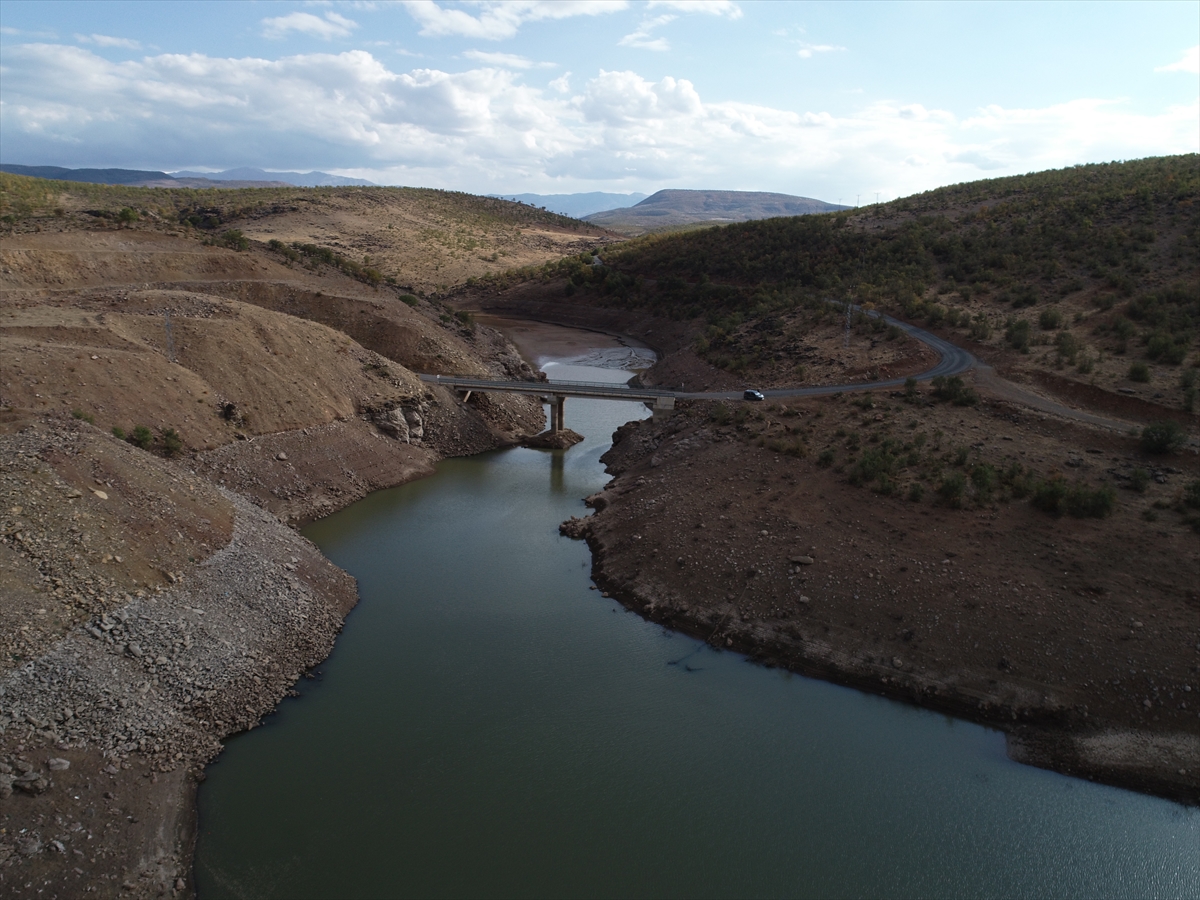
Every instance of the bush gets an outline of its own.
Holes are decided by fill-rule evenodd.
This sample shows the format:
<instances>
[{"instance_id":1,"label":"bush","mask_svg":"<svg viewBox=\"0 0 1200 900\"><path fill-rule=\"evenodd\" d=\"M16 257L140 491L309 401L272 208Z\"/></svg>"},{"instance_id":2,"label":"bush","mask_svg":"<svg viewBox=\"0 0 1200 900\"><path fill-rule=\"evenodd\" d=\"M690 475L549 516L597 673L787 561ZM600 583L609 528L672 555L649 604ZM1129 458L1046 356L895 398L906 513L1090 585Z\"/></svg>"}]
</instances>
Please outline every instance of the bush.
<instances>
[{"instance_id":1,"label":"bush","mask_svg":"<svg viewBox=\"0 0 1200 900\"><path fill-rule=\"evenodd\" d=\"M1148 488L1150 480L1150 476L1146 469L1138 467L1133 470L1130 477L1130 485L1131 489L1139 493L1144 493Z\"/></svg>"},{"instance_id":2,"label":"bush","mask_svg":"<svg viewBox=\"0 0 1200 900\"><path fill-rule=\"evenodd\" d=\"M1082 343L1072 334L1068 331L1062 331L1056 336L1055 345L1058 354L1073 364L1077 356L1083 348Z\"/></svg>"},{"instance_id":3,"label":"bush","mask_svg":"<svg viewBox=\"0 0 1200 900\"><path fill-rule=\"evenodd\" d=\"M1129 380L1139 383L1148 383L1150 380L1150 373L1149 369L1145 363L1140 361L1132 364L1129 369L1128 376Z\"/></svg>"},{"instance_id":4,"label":"bush","mask_svg":"<svg viewBox=\"0 0 1200 900\"><path fill-rule=\"evenodd\" d=\"M1140 441L1142 450L1148 453L1157 454L1163 454L1175 451L1182 447L1186 440L1186 432L1180 424L1174 421L1168 420L1153 423L1143 428Z\"/></svg>"},{"instance_id":5,"label":"bush","mask_svg":"<svg viewBox=\"0 0 1200 900\"><path fill-rule=\"evenodd\" d=\"M972 339L978 341L987 340L991 335L991 325L987 318L984 314L980 313L975 315L972 321L969 334Z\"/></svg>"},{"instance_id":6,"label":"bush","mask_svg":"<svg viewBox=\"0 0 1200 900\"><path fill-rule=\"evenodd\" d=\"M249 249L250 243L241 230L236 229L232 229L223 233L220 237L217 243L220 245L239 252Z\"/></svg>"},{"instance_id":7,"label":"bush","mask_svg":"<svg viewBox=\"0 0 1200 900\"><path fill-rule=\"evenodd\" d=\"M136 446L144 450L148 450L152 446L154 438L153 433L149 428L143 425L139 425L134 427L133 431L129 436L128 440Z\"/></svg>"},{"instance_id":8,"label":"bush","mask_svg":"<svg viewBox=\"0 0 1200 900\"><path fill-rule=\"evenodd\" d=\"M827 448L817 457L817 464L823 467L828 467L832 465L834 461L834 450Z\"/></svg>"},{"instance_id":9,"label":"bush","mask_svg":"<svg viewBox=\"0 0 1200 900\"><path fill-rule=\"evenodd\" d=\"M399 300L412 307L417 306L419 301L416 297L410 294L404 294L399 296Z\"/></svg>"},{"instance_id":10,"label":"bush","mask_svg":"<svg viewBox=\"0 0 1200 900\"><path fill-rule=\"evenodd\" d=\"M1038 483L1034 490L1031 502L1036 508L1056 516L1068 513L1074 517L1081 518L1091 517L1102 518L1110 515L1115 504L1116 495L1112 488L1108 486L1093 489L1082 483L1068 485L1062 474L1058 474Z\"/></svg>"},{"instance_id":11,"label":"bush","mask_svg":"<svg viewBox=\"0 0 1200 900\"><path fill-rule=\"evenodd\" d=\"M111 430L111 434L119 440L126 440L127 435L122 427L114 425Z\"/></svg>"},{"instance_id":12,"label":"bush","mask_svg":"<svg viewBox=\"0 0 1200 900\"><path fill-rule=\"evenodd\" d=\"M1064 322L1062 312L1055 308L1049 308L1042 311L1039 317L1039 325L1042 330L1048 331L1057 329L1061 327Z\"/></svg>"},{"instance_id":13,"label":"bush","mask_svg":"<svg viewBox=\"0 0 1200 900\"><path fill-rule=\"evenodd\" d=\"M140 218L136 210L129 207L124 207L117 213L117 221L124 225L132 224Z\"/></svg>"},{"instance_id":14,"label":"bush","mask_svg":"<svg viewBox=\"0 0 1200 900\"><path fill-rule=\"evenodd\" d=\"M923 498L924 488L922 484L918 482L913 482L910 486L908 494L908 499L913 502L919 502Z\"/></svg>"},{"instance_id":15,"label":"bush","mask_svg":"<svg viewBox=\"0 0 1200 900\"><path fill-rule=\"evenodd\" d=\"M944 503L952 508L961 508L965 492L966 480L961 472L955 472L946 476L939 485L937 491L939 496Z\"/></svg>"},{"instance_id":16,"label":"bush","mask_svg":"<svg viewBox=\"0 0 1200 900\"><path fill-rule=\"evenodd\" d=\"M1115 492L1111 487L1105 486L1095 489L1091 489L1082 484L1076 484L1068 491L1065 503L1067 512L1074 517L1081 518L1091 517L1096 518L1103 518L1110 515L1115 504Z\"/></svg>"},{"instance_id":17,"label":"bush","mask_svg":"<svg viewBox=\"0 0 1200 900\"><path fill-rule=\"evenodd\" d=\"M1188 484L1183 491L1181 500L1184 505L1191 508L1200 509L1200 480L1195 480Z\"/></svg>"},{"instance_id":18,"label":"bush","mask_svg":"<svg viewBox=\"0 0 1200 900\"><path fill-rule=\"evenodd\" d=\"M958 406L968 406L978 404L979 396L972 390L966 387L961 378L957 376L936 376L932 382L934 396L940 399L947 400Z\"/></svg>"},{"instance_id":19,"label":"bush","mask_svg":"<svg viewBox=\"0 0 1200 900\"><path fill-rule=\"evenodd\" d=\"M1028 320L1023 319L1015 320L1010 317L1006 324L1005 338L1012 348L1025 353L1029 352L1031 336L1031 326Z\"/></svg>"},{"instance_id":20,"label":"bush","mask_svg":"<svg viewBox=\"0 0 1200 900\"><path fill-rule=\"evenodd\" d=\"M981 501L986 501L991 495L997 485L998 476L994 467L984 462L975 466L971 471L971 480Z\"/></svg>"},{"instance_id":21,"label":"bush","mask_svg":"<svg viewBox=\"0 0 1200 900\"><path fill-rule=\"evenodd\" d=\"M79 409L72 409L72 415L75 419L85 421L91 424L95 424L94 416Z\"/></svg>"},{"instance_id":22,"label":"bush","mask_svg":"<svg viewBox=\"0 0 1200 900\"><path fill-rule=\"evenodd\" d=\"M171 428L166 428L162 430L162 436L163 454L167 457L175 457L183 450L183 443L181 438L175 429Z\"/></svg>"},{"instance_id":23,"label":"bush","mask_svg":"<svg viewBox=\"0 0 1200 900\"><path fill-rule=\"evenodd\" d=\"M1030 503L1036 508L1054 515L1061 515L1068 489L1068 485L1062 475L1057 474L1048 479L1040 481L1034 487Z\"/></svg>"}]
</instances>

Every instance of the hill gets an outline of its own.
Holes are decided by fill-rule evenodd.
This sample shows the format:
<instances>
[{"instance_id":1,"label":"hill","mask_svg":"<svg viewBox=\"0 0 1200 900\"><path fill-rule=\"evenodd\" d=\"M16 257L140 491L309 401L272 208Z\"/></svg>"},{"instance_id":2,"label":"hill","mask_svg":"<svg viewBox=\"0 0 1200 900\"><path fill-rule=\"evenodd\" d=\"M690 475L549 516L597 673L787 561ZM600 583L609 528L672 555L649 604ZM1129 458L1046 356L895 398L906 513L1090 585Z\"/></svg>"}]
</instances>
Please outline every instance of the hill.
<instances>
[{"instance_id":1,"label":"hill","mask_svg":"<svg viewBox=\"0 0 1200 900\"><path fill-rule=\"evenodd\" d=\"M547 209L557 213L575 218L583 218L593 213L631 206L648 196L639 192L626 194L603 192L586 192L581 193L541 195L532 193L491 195Z\"/></svg>"},{"instance_id":2,"label":"hill","mask_svg":"<svg viewBox=\"0 0 1200 900\"><path fill-rule=\"evenodd\" d=\"M194 171L178 171L169 174L175 179L203 179L218 181L280 182L296 186L309 187L344 186L376 186L371 181L334 175L318 171L312 171L305 173L286 171L271 171L250 167L240 167L222 171L209 173Z\"/></svg>"},{"instance_id":3,"label":"hill","mask_svg":"<svg viewBox=\"0 0 1200 900\"><path fill-rule=\"evenodd\" d=\"M594 213L583 218L587 221L632 236L658 231L702 224L722 224L778 217L829 212L847 208L813 199L777 193L671 189L660 191L631 207Z\"/></svg>"},{"instance_id":4,"label":"hill","mask_svg":"<svg viewBox=\"0 0 1200 900\"><path fill-rule=\"evenodd\" d=\"M123 213L167 231L216 238L235 230L252 240L325 248L353 266L374 271L379 279L422 293L438 291L515 266L534 265L613 242L615 235L580 221L518 203L463 193L427 189L370 187L214 189L148 188L55 181L0 174L0 223L17 230L59 226L58 217L83 217L113 223Z\"/></svg>"},{"instance_id":5,"label":"hill","mask_svg":"<svg viewBox=\"0 0 1200 900\"><path fill-rule=\"evenodd\" d=\"M711 365L770 383L793 375L787 335L813 319L836 315L826 300L854 300L930 326L1003 370L1070 397L1088 391L1131 398L1176 409L1195 410L1200 331L1200 164L1190 155L1074 168L953 186L882 205L828 215L768 219L671 235L648 235L607 251L603 269L568 259L553 270L570 281L581 302L637 310L694 323L695 349ZM859 319L856 329L878 328Z\"/></svg>"},{"instance_id":6,"label":"hill","mask_svg":"<svg viewBox=\"0 0 1200 900\"><path fill-rule=\"evenodd\" d=\"M149 181L167 181L174 180L167 173L158 171L121 169L117 168L99 169L94 168L72 169L54 166L30 166L10 164L1 164L0 172L37 178L76 182L115 185L134 185Z\"/></svg>"}]
</instances>

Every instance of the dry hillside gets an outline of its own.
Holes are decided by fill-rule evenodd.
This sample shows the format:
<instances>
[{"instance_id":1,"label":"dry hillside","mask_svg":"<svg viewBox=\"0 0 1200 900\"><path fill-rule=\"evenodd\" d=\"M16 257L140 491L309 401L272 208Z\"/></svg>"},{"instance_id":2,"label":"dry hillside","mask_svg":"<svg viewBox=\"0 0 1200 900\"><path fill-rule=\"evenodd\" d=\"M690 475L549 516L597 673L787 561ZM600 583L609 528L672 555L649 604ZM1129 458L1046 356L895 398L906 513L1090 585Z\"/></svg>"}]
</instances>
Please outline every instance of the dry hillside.
<instances>
[{"instance_id":1,"label":"dry hillside","mask_svg":"<svg viewBox=\"0 0 1200 900\"><path fill-rule=\"evenodd\" d=\"M501 334L375 275L359 254L375 230L397 238L384 248L400 259L419 258L437 223L449 227L459 195L392 191L392 206L364 204L337 190L276 192L269 199L287 210L219 208L220 192L207 192L200 214L183 193L4 179L5 232L0 236L0 893L152 897L188 894L195 780L229 734L256 725L304 671L325 657L355 596L353 583L287 525L329 513L375 490L428 474L439 459L514 443L538 432L545 421L536 398L475 395L468 401L417 380L418 370L533 378L533 372ZM483 228L527 259L547 260L572 230L514 206L514 216L463 220L465 228ZM244 234L283 235L318 207L326 228L347 225L338 246L300 253L270 248ZM446 278L493 264L447 252Z\"/></svg>"}]
</instances>

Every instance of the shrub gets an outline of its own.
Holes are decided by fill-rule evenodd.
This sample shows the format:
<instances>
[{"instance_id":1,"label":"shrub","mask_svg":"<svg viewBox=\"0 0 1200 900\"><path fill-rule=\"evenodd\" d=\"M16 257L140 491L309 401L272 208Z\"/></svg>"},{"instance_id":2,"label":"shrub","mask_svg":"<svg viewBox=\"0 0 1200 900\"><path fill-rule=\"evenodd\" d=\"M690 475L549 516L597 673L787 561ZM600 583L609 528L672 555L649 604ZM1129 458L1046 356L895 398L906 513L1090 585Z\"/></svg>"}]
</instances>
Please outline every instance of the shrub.
<instances>
[{"instance_id":1,"label":"shrub","mask_svg":"<svg viewBox=\"0 0 1200 900\"><path fill-rule=\"evenodd\" d=\"M136 446L144 450L148 449L152 446L154 438L153 433L149 428L143 425L139 425L134 427L133 431L129 436L128 440Z\"/></svg>"},{"instance_id":2,"label":"shrub","mask_svg":"<svg viewBox=\"0 0 1200 900\"><path fill-rule=\"evenodd\" d=\"M1057 474L1048 479L1040 481L1034 486L1032 497L1030 502L1036 508L1054 515L1061 515L1066 496L1068 492L1068 485L1062 475Z\"/></svg>"},{"instance_id":3,"label":"shrub","mask_svg":"<svg viewBox=\"0 0 1200 900\"><path fill-rule=\"evenodd\" d=\"M239 252L249 249L250 243L241 230L235 229L230 229L222 234L217 243L220 245Z\"/></svg>"},{"instance_id":4,"label":"shrub","mask_svg":"<svg viewBox=\"0 0 1200 900\"><path fill-rule=\"evenodd\" d=\"M1081 341L1068 331L1062 331L1056 336L1055 343L1055 347L1059 355L1071 362L1074 363L1077 356L1083 348Z\"/></svg>"},{"instance_id":5,"label":"shrub","mask_svg":"<svg viewBox=\"0 0 1200 900\"><path fill-rule=\"evenodd\" d=\"M398 299L408 305L414 307L418 305L418 299L414 296L410 294L402 294Z\"/></svg>"},{"instance_id":6,"label":"shrub","mask_svg":"<svg viewBox=\"0 0 1200 900\"><path fill-rule=\"evenodd\" d=\"M962 467L966 465L969 457L969 449L966 447L959 447L955 452L954 461L954 465L958 467Z\"/></svg>"},{"instance_id":7,"label":"shrub","mask_svg":"<svg viewBox=\"0 0 1200 900\"><path fill-rule=\"evenodd\" d=\"M166 428L162 430L162 442L164 455L168 457L175 457L183 450L183 443L181 438L175 429L171 428Z\"/></svg>"},{"instance_id":8,"label":"shrub","mask_svg":"<svg viewBox=\"0 0 1200 900\"><path fill-rule=\"evenodd\" d=\"M820 453L817 459L818 465L824 467L828 467L832 465L834 461L834 451L828 448Z\"/></svg>"},{"instance_id":9,"label":"shrub","mask_svg":"<svg viewBox=\"0 0 1200 900\"><path fill-rule=\"evenodd\" d=\"M127 435L123 428L119 427L121 426L114 425L111 431L114 437L115 437L119 440L126 440Z\"/></svg>"},{"instance_id":10,"label":"shrub","mask_svg":"<svg viewBox=\"0 0 1200 900\"><path fill-rule=\"evenodd\" d=\"M1129 369L1128 376L1129 380L1140 383L1148 383L1150 380L1150 373L1149 369L1145 363L1140 361L1132 364Z\"/></svg>"},{"instance_id":11,"label":"shrub","mask_svg":"<svg viewBox=\"0 0 1200 900\"><path fill-rule=\"evenodd\" d=\"M1042 330L1048 331L1057 329L1061 327L1064 321L1061 311L1055 308L1049 308L1042 311L1039 317L1039 325Z\"/></svg>"},{"instance_id":12,"label":"shrub","mask_svg":"<svg viewBox=\"0 0 1200 900\"><path fill-rule=\"evenodd\" d=\"M1186 433L1181 425L1174 421L1168 420L1153 423L1143 428L1140 441L1142 450L1148 453L1157 454L1163 454L1175 451L1183 446L1186 440Z\"/></svg>"},{"instance_id":13,"label":"shrub","mask_svg":"<svg viewBox=\"0 0 1200 900\"><path fill-rule=\"evenodd\" d=\"M932 382L934 396L940 399L947 400L958 406L968 406L977 404L979 399L977 393L967 387L959 376L936 376Z\"/></svg>"},{"instance_id":14,"label":"shrub","mask_svg":"<svg viewBox=\"0 0 1200 900\"><path fill-rule=\"evenodd\" d=\"M1147 490L1150 480L1150 476L1146 469L1138 467L1133 470L1130 477L1130 485L1131 489L1139 493L1143 493Z\"/></svg>"},{"instance_id":15,"label":"shrub","mask_svg":"<svg viewBox=\"0 0 1200 900\"><path fill-rule=\"evenodd\" d=\"M1031 327L1029 321L1024 319L1015 320L1010 317L1006 324L1005 338L1012 348L1025 353L1029 351L1031 336Z\"/></svg>"},{"instance_id":16,"label":"shrub","mask_svg":"<svg viewBox=\"0 0 1200 900\"><path fill-rule=\"evenodd\" d=\"M952 508L961 508L965 492L966 480L961 472L955 472L944 477L937 489L938 495L944 503Z\"/></svg>"},{"instance_id":17,"label":"shrub","mask_svg":"<svg viewBox=\"0 0 1200 900\"><path fill-rule=\"evenodd\" d=\"M95 424L94 416L79 409L72 409L72 415L75 419L85 421L91 424Z\"/></svg>"},{"instance_id":18,"label":"shrub","mask_svg":"<svg viewBox=\"0 0 1200 900\"><path fill-rule=\"evenodd\" d=\"M1096 518L1103 518L1110 515L1115 504L1115 493L1112 488L1106 485L1096 489L1091 489L1081 483L1070 488L1065 499L1065 504L1067 512L1074 517L1081 518L1091 517Z\"/></svg>"},{"instance_id":19,"label":"shrub","mask_svg":"<svg viewBox=\"0 0 1200 900\"><path fill-rule=\"evenodd\" d=\"M1181 500L1184 505L1191 508L1200 509L1200 480L1195 480L1188 484L1183 490Z\"/></svg>"},{"instance_id":20,"label":"shrub","mask_svg":"<svg viewBox=\"0 0 1200 900\"><path fill-rule=\"evenodd\" d=\"M125 226L139 220L139 213L130 207L124 207L117 213L117 221Z\"/></svg>"},{"instance_id":21,"label":"shrub","mask_svg":"<svg viewBox=\"0 0 1200 900\"><path fill-rule=\"evenodd\" d=\"M971 480L981 501L985 501L990 497L998 482L998 476L994 467L989 464L982 463L975 466L971 471Z\"/></svg>"},{"instance_id":22,"label":"shrub","mask_svg":"<svg viewBox=\"0 0 1200 900\"><path fill-rule=\"evenodd\" d=\"M918 482L913 482L910 486L908 494L908 499L913 502L918 502L923 498L924 488L922 484Z\"/></svg>"},{"instance_id":23,"label":"shrub","mask_svg":"<svg viewBox=\"0 0 1200 900\"><path fill-rule=\"evenodd\" d=\"M978 341L982 341L991 337L991 325L987 318L984 314L980 313L975 315L972 321L969 334L972 339Z\"/></svg>"}]
</instances>

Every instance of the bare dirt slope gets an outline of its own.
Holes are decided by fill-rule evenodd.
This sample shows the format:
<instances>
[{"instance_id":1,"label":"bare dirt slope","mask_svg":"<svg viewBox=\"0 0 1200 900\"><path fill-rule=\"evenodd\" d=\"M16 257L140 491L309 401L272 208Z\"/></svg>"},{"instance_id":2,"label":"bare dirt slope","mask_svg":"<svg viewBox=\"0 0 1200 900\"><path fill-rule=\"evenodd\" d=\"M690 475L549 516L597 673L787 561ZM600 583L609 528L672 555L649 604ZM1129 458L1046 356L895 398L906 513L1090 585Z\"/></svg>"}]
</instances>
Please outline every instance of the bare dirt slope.
<instances>
[{"instance_id":1,"label":"bare dirt slope","mask_svg":"<svg viewBox=\"0 0 1200 900\"><path fill-rule=\"evenodd\" d=\"M502 336L429 299L404 298L392 286L364 284L333 265L302 266L252 243L242 251L206 243L207 235L153 223L124 228L68 213L22 224L0 240L0 892L7 896L180 896L189 894L195 782L226 736L257 724L303 672L326 656L355 595L354 583L286 525L327 514L375 490L428 474L439 458L510 444L540 430L545 419L537 399L474 397L466 404L454 392L421 384L413 369L532 378L534 374Z\"/></svg>"}]
</instances>

